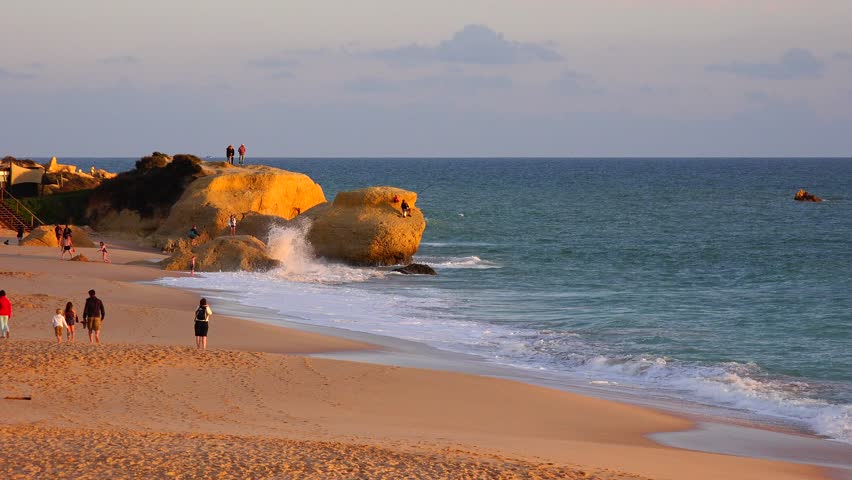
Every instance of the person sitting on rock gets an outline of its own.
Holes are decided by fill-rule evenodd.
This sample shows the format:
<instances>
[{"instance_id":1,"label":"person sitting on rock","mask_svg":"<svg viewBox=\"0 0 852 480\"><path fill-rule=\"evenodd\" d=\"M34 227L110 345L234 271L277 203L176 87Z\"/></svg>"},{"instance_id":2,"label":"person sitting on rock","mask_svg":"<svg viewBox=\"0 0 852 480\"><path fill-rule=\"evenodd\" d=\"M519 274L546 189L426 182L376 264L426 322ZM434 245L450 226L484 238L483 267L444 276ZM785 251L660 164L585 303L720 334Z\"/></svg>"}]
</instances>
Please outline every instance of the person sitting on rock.
<instances>
[{"instance_id":1,"label":"person sitting on rock","mask_svg":"<svg viewBox=\"0 0 852 480\"><path fill-rule=\"evenodd\" d=\"M411 216L411 211L410 207L404 198L401 203L401 207L402 215L403 217L407 217Z\"/></svg>"},{"instance_id":2,"label":"person sitting on rock","mask_svg":"<svg viewBox=\"0 0 852 480\"><path fill-rule=\"evenodd\" d=\"M190 240L190 243L194 245L194 241L198 236L199 238L200 234L198 230L196 225L193 225L189 231L188 236Z\"/></svg>"}]
</instances>

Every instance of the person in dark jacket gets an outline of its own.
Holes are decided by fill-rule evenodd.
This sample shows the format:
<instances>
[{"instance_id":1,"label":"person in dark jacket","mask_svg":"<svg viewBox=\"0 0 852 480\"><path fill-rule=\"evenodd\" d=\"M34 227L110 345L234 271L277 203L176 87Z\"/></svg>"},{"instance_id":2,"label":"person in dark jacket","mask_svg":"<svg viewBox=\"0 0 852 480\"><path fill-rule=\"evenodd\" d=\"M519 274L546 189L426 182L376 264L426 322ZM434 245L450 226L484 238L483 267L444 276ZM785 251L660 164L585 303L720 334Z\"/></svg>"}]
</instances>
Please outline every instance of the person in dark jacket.
<instances>
[{"instance_id":1,"label":"person in dark jacket","mask_svg":"<svg viewBox=\"0 0 852 480\"><path fill-rule=\"evenodd\" d=\"M105 316L105 309L102 301L96 297L96 290L89 290L89 296L86 300L83 313L84 323L88 331L90 343L95 343L100 344L100 334L101 324Z\"/></svg>"},{"instance_id":2,"label":"person in dark jacket","mask_svg":"<svg viewBox=\"0 0 852 480\"><path fill-rule=\"evenodd\" d=\"M17 229L17 238L19 246L22 242L22 238L23 240L25 230L23 225L19 225Z\"/></svg>"},{"instance_id":3,"label":"person in dark jacket","mask_svg":"<svg viewBox=\"0 0 852 480\"><path fill-rule=\"evenodd\" d=\"M230 165L234 165L234 160L235 150L233 146L234 145L229 145L226 149L226 157L227 161Z\"/></svg>"}]
</instances>

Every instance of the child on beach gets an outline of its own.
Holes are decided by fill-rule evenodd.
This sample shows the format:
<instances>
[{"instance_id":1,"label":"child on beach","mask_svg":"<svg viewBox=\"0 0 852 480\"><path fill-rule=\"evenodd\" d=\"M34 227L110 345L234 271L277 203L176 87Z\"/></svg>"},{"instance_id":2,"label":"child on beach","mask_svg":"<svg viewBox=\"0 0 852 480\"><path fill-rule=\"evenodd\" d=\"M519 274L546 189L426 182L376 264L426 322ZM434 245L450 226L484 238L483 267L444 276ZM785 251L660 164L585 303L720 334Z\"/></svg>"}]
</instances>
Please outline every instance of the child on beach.
<instances>
[{"instance_id":1,"label":"child on beach","mask_svg":"<svg viewBox=\"0 0 852 480\"><path fill-rule=\"evenodd\" d=\"M58 343L62 343L62 336L63 332L68 326L65 318L62 313L64 311L61 309L56 309L56 314L53 316L52 321L53 326L55 335Z\"/></svg>"},{"instance_id":2,"label":"child on beach","mask_svg":"<svg viewBox=\"0 0 852 480\"><path fill-rule=\"evenodd\" d=\"M107 263L111 263L108 257L108 252L105 243L102 241L99 242L100 246L99 250L101 253L103 262Z\"/></svg>"},{"instance_id":3,"label":"child on beach","mask_svg":"<svg viewBox=\"0 0 852 480\"><path fill-rule=\"evenodd\" d=\"M233 236L235 235L235 231L237 223L236 216L233 214L231 214L228 221L228 225L230 230L230 235Z\"/></svg>"},{"instance_id":4,"label":"child on beach","mask_svg":"<svg viewBox=\"0 0 852 480\"><path fill-rule=\"evenodd\" d=\"M62 260L67 252L69 255L69 261L73 256L74 251L73 246L72 238L70 235L62 238L62 250L60 256L60 260Z\"/></svg>"},{"instance_id":5,"label":"child on beach","mask_svg":"<svg viewBox=\"0 0 852 480\"><path fill-rule=\"evenodd\" d=\"M190 267L191 275L193 276L195 275L196 263L196 257L194 254L191 258L190 263Z\"/></svg>"},{"instance_id":6,"label":"child on beach","mask_svg":"<svg viewBox=\"0 0 852 480\"><path fill-rule=\"evenodd\" d=\"M73 343L75 340L75 324L79 322L79 318L73 306L73 302L68 302L65 307L64 316L66 321L67 327L67 336L66 340Z\"/></svg>"}]
</instances>

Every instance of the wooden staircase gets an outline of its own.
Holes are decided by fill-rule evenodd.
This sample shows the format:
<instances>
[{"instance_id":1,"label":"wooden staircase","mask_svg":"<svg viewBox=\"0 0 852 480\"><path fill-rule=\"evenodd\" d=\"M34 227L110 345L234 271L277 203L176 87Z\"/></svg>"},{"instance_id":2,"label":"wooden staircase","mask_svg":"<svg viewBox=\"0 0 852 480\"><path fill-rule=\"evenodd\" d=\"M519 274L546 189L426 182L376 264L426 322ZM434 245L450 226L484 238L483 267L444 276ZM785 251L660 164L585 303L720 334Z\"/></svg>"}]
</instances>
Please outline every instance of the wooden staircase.
<instances>
[{"instance_id":1,"label":"wooden staircase","mask_svg":"<svg viewBox=\"0 0 852 480\"><path fill-rule=\"evenodd\" d=\"M1 226L10 230L16 231L20 225L24 226L25 231L29 232L32 228L20 215L16 213L4 202L0 202L0 226Z\"/></svg>"},{"instance_id":2,"label":"wooden staircase","mask_svg":"<svg viewBox=\"0 0 852 480\"><path fill-rule=\"evenodd\" d=\"M19 225L24 227L25 232L29 232L34 228L43 224L43 222L6 191L0 187L0 226L17 232ZM16 208L11 207L8 202L14 202Z\"/></svg>"}]
</instances>

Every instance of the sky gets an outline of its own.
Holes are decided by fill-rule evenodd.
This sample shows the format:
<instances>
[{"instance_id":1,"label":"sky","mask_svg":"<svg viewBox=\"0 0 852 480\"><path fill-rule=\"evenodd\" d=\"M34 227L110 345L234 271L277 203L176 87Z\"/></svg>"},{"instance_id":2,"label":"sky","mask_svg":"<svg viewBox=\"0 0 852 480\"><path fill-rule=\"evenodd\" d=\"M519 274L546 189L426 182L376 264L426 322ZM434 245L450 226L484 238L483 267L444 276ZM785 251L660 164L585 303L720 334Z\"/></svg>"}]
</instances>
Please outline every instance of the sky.
<instances>
[{"instance_id":1,"label":"sky","mask_svg":"<svg viewBox=\"0 0 852 480\"><path fill-rule=\"evenodd\" d=\"M227 145L245 143L250 156L323 157L453 156L562 157L745 156L852 156L852 0L339 0L147 0L141 3L104 0L4 0L0 36L0 156L34 157L115 156L138 157L154 151L222 156Z\"/></svg>"}]
</instances>

